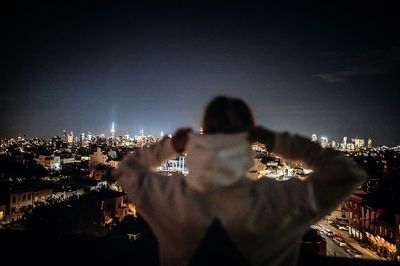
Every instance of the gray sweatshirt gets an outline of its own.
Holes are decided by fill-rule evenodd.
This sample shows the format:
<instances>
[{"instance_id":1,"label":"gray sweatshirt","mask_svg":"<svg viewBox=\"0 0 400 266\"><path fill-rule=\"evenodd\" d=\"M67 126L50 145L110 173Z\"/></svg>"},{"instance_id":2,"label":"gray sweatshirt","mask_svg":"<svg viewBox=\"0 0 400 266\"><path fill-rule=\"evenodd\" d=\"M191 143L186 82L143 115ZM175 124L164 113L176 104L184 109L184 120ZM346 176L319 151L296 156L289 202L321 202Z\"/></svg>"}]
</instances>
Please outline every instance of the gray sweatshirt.
<instances>
[{"instance_id":1,"label":"gray sweatshirt","mask_svg":"<svg viewBox=\"0 0 400 266\"><path fill-rule=\"evenodd\" d=\"M189 175L164 176L154 172L154 167L158 166L164 161L177 155L172 146L170 138L165 138L159 143L141 151L137 154L131 154L125 157L115 174L120 177L118 181L126 192L129 199L135 203L139 212L149 224L159 241L160 265L187 265L213 220L217 217L242 255L253 265L296 265L300 241L304 233L310 226L332 210L358 186L366 181L366 172L352 160L345 157L342 153L329 149L323 149L316 144L302 137L284 133L276 134L273 152L287 159L304 161L314 172L304 181L294 178L283 183L267 178L249 180L243 172L251 167L248 161L251 157L250 146L244 134L228 135L203 135L191 134L187 145L189 169Z\"/></svg>"}]
</instances>

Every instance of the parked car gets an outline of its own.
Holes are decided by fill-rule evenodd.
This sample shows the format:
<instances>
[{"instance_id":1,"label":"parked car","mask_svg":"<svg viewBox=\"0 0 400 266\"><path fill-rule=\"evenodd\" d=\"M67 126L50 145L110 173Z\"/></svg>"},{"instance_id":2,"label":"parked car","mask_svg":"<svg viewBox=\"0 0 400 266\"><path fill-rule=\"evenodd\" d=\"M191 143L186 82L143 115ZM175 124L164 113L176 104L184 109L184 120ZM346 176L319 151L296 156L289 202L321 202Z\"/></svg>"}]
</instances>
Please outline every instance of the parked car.
<instances>
[{"instance_id":1,"label":"parked car","mask_svg":"<svg viewBox=\"0 0 400 266\"><path fill-rule=\"evenodd\" d=\"M344 247L342 246L347 246L347 244L343 239L339 239L340 243L339 241L339 246Z\"/></svg>"},{"instance_id":2,"label":"parked car","mask_svg":"<svg viewBox=\"0 0 400 266\"><path fill-rule=\"evenodd\" d=\"M348 229L348 227L347 226L339 225L338 228L340 230L347 231Z\"/></svg>"},{"instance_id":3,"label":"parked car","mask_svg":"<svg viewBox=\"0 0 400 266\"><path fill-rule=\"evenodd\" d=\"M358 251L354 249L347 248L346 251L348 254L355 258L361 258L362 256L362 254Z\"/></svg>"},{"instance_id":4,"label":"parked car","mask_svg":"<svg viewBox=\"0 0 400 266\"><path fill-rule=\"evenodd\" d=\"M340 242L338 238L336 237L335 237L332 239L335 244L339 245L339 241Z\"/></svg>"},{"instance_id":5,"label":"parked car","mask_svg":"<svg viewBox=\"0 0 400 266\"><path fill-rule=\"evenodd\" d=\"M342 239L338 237L335 237L334 239L333 237L333 241L338 245L342 247L345 246L347 246L347 243Z\"/></svg>"}]
</instances>

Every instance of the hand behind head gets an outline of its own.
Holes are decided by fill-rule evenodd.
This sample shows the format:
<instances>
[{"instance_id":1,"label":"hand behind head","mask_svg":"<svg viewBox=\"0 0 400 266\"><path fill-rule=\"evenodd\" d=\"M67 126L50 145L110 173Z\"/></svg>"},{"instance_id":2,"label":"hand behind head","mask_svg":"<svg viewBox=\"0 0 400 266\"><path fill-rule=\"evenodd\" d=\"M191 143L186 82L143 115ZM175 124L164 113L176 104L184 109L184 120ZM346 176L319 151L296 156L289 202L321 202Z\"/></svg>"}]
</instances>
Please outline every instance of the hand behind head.
<instances>
[{"instance_id":1,"label":"hand behind head","mask_svg":"<svg viewBox=\"0 0 400 266\"><path fill-rule=\"evenodd\" d=\"M188 139L188 134L192 132L193 130L190 128L181 128L176 130L172 138L172 144L174 148L177 152L182 153L185 149Z\"/></svg>"},{"instance_id":2,"label":"hand behind head","mask_svg":"<svg viewBox=\"0 0 400 266\"><path fill-rule=\"evenodd\" d=\"M261 126L256 126L248 130L248 140L251 142L258 142L262 144L266 145L267 149L271 150L274 142L274 133L271 131Z\"/></svg>"}]
</instances>

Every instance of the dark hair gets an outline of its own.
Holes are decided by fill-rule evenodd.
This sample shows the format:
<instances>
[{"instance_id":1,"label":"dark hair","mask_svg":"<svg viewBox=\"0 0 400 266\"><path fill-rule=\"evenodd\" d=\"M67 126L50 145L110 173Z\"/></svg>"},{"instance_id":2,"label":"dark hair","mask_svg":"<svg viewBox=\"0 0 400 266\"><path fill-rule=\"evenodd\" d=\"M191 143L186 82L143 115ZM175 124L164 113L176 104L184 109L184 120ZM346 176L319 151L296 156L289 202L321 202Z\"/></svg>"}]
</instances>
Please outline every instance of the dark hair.
<instances>
[{"instance_id":1,"label":"dark hair","mask_svg":"<svg viewBox=\"0 0 400 266\"><path fill-rule=\"evenodd\" d=\"M219 96L214 98L211 102L209 102L205 110L202 124L203 132L207 134L226 133L237 133L245 131L251 128L255 125L253 116L251 111L247 104L243 100L236 98L232 98L224 96Z\"/></svg>"}]
</instances>

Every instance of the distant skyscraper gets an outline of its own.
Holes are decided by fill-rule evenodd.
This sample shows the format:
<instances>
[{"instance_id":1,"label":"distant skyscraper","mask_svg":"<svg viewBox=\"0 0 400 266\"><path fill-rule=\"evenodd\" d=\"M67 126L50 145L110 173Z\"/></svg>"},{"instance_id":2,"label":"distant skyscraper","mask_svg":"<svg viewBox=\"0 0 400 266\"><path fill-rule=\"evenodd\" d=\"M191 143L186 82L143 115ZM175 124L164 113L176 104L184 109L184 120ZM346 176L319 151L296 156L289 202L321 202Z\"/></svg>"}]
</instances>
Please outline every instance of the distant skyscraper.
<instances>
[{"instance_id":1,"label":"distant skyscraper","mask_svg":"<svg viewBox=\"0 0 400 266\"><path fill-rule=\"evenodd\" d=\"M67 141L67 136L65 128L63 131L63 142L66 143Z\"/></svg>"},{"instance_id":2,"label":"distant skyscraper","mask_svg":"<svg viewBox=\"0 0 400 266\"><path fill-rule=\"evenodd\" d=\"M336 147L336 142L334 141L332 141L331 146L331 148L335 149Z\"/></svg>"},{"instance_id":3,"label":"distant skyscraper","mask_svg":"<svg viewBox=\"0 0 400 266\"><path fill-rule=\"evenodd\" d=\"M318 142L318 139L316 134L312 134L311 139L312 142Z\"/></svg>"},{"instance_id":4,"label":"distant skyscraper","mask_svg":"<svg viewBox=\"0 0 400 266\"><path fill-rule=\"evenodd\" d=\"M347 150L347 137L343 137L343 141L342 146L343 144L343 150Z\"/></svg>"},{"instance_id":5,"label":"distant skyscraper","mask_svg":"<svg viewBox=\"0 0 400 266\"><path fill-rule=\"evenodd\" d=\"M116 130L115 129L115 125L113 121L112 123L111 134L111 138L114 139L115 138L115 134Z\"/></svg>"},{"instance_id":6,"label":"distant skyscraper","mask_svg":"<svg viewBox=\"0 0 400 266\"><path fill-rule=\"evenodd\" d=\"M372 140L369 138L367 142L367 148L370 149L372 148Z\"/></svg>"},{"instance_id":7,"label":"distant skyscraper","mask_svg":"<svg viewBox=\"0 0 400 266\"><path fill-rule=\"evenodd\" d=\"M74 140L73 133L74 132L69 132L71 133L67 135L67 142L68 144L72 144Z\"/></svg>"},{"instance_id":8,"label":"distant skyscraper","mask_svg":"<svg viewBox=\"0 0 400 266\"><path fill-rule=\"evenodd\" d=\"M321 145L324 149L325 148L329 147L329 141L327 137L322 137L320 138L321 144Z\"/></svg>"},{"instance_id":9,"label":"distant skyscraper","mask_svg":"<svg viewBox=\"0 0 400 266\"><path fill-rule=\"evenodd\" d=\"M354 148L356 149L360 149L365 147L365 143L364 139L358 138L354 138L356 139L352 139L353 145L354 143Z\"/></svg>"},{"instance_id":10,"label":"distant skyscraper","mask_svg":"<svg viewBox=\"0 0 400 266\"><path fill-rule=\"evenodd\" d=\"M80 140L80 145L83 146L84 144L85 138L85 134L83 133L81 133Z\"/></svg>"},{"instance_id":11,"label":"distant skyscraper","mask_svg":"<svg viewBox=\"0 0 400 266\"><path fill-rule=\"evenodd\" d=\"M162 130L160 133L160 137L163 138L164 136L164 132Z\"/></svg>"}]
</instances>

